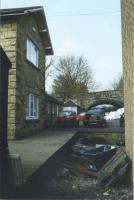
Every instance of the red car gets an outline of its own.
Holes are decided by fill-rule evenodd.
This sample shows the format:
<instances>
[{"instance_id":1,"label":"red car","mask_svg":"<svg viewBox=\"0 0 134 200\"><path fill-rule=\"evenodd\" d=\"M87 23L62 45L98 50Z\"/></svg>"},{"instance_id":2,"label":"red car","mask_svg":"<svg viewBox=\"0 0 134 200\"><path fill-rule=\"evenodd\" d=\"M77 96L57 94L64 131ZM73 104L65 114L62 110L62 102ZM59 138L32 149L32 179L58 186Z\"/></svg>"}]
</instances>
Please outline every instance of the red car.
<instances>
[{"instance_id":1,"label":"red car","mask_svg":"<svg viewBox=\"0 0 134 200\"><path fill-rule=\"evenodd\" d=\"M58 125L75 125L76 123L76 119L77 117L76 112L70 111L63 111L61 112L60 112L57 118L56 123Z\"/></svg>"},{"instance_id":2,"label":"red car","mask_svg":"<svg viewBox=\"0 0 134 200\"><path fill-rule=\"evenodd\" d=\"M80 126L84 126L84 122L86 121L86 112L84 112L77 115L77 125Z\"/></svg>"},{"instance_id":3,"label":"red car","mask_svg":"<svg viewBox=\"0 0 134 200\"><path fill-rule=\"evenodd\" d=\"M86 112L84 112L77 115L77 120L80 121L85 121L86 119Z\"/></svg>"}]
</instances>

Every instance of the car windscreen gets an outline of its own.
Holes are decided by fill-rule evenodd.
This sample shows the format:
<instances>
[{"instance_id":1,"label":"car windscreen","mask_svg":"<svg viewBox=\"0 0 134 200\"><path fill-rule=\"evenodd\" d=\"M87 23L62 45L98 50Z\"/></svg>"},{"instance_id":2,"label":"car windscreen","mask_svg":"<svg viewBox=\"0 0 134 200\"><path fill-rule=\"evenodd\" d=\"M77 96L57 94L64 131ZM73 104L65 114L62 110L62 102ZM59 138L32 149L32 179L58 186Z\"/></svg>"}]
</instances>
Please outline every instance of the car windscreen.
<instances>
[{"instance_id":1,"label":"car windscreen","mask_svg":"<svg viewBox=\"0 0 134 200\"><path fill-rule=\"evenodd\" d=\"M66 111L64 111L62 112L58 115L62 117L63 116L67 116L71 115L72 112Z\"/></svg>"},{"instance_id":2,"label":"car windscreen","mask_svg":"<svg viewBox=\"0 0 134 200\"><path fill-rule=\"evenodd\" d=\"M97 115L105 113L104 112L104 110L102 109L93 109L89 110L85 113L88 114L93 114Z\"/></svg>"}]
</instances>

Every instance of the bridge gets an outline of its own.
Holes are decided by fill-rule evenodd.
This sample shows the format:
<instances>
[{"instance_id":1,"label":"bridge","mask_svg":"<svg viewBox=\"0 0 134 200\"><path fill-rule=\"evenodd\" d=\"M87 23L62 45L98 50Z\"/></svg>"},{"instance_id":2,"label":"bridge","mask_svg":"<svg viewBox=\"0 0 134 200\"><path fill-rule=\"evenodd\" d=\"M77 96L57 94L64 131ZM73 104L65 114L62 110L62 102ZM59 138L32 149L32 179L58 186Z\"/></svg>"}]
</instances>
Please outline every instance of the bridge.
<instances>
[{"instance_id":1,"label":"bridge","mask_svg":"<svg viewBox=\"0 0 134 200\"><path fill-rule=\"evenodd\" d=\"M88 101L87 102L88 108L92 108L91 107L103 104L109 104L115 106L117 109L123 107L124 103L123 102L123 96L119 90L109 90L105 91L93 92L89 93Z\"/></svg>"}]
</instances>

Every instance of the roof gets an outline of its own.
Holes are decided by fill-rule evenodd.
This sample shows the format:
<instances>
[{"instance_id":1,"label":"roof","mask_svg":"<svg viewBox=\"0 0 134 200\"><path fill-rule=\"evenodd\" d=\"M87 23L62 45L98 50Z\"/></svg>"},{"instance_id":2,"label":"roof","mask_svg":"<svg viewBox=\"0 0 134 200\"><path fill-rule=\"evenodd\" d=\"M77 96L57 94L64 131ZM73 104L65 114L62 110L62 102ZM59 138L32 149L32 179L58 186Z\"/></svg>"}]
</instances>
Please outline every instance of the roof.
<instances>
[{"instance_id":1,"label":"roof","mask_svg":"<svg viewBox=\"0 0 134 200\"><path fill-rule=\"evenodd\" d=\"M66 107L75 107L75 106L79 107L79 105L72 100L69 100L65 102L64 105Z\"/></svg>"},{"instance_id":2,"label":"roof","mask_svg":"<svg viewBox=\"0 0 134 200\"><path fill-rule=\"evenodd\" d=\"M53 55L53 49L50 37L47 23L45 15L44 8L41 6L37 6L33 7L29 7L17 8L4 9L0 9L0 14L1 22L5 20L3 19L10 19L15 17L15 20L17 15L17 19L20 16L32 15L37 18L40 31L39 31L42 38L44 42L45 50L46 55Z\"/></svg>"},{"instance_id":3,"label":"roof","mask_svg":"<svg viewBox=\"0 0 134 200\"><path fill-rule=\"evenodd\" d=\"M63 102L59 100L54 97L53 97L50 95L46 93L45 92L46 101L52 102L52 103L56 104L63 105Z\"/></svg>"}]
</instances>

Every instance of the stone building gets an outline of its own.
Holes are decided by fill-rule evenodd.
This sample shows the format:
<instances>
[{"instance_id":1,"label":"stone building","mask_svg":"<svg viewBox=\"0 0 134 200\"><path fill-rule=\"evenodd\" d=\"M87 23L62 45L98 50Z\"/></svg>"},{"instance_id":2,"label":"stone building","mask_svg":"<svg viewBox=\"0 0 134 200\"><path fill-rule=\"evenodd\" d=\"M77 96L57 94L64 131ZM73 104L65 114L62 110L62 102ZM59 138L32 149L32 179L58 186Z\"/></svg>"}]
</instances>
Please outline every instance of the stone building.
<instances>
[{"instance_id":1,"label":"stone building","mask_svg":"<svg viewBox=\"0 0 134 200\"><path fill-rule=\"evenodd\" d=\"M63 106L63 102L58 100L58 99L55 98L46 93L45 94L45 100L47 104L47 117L45 121L45 126L50 127L54 126L55 125L56 119L59 114L62 110Z\"/></svg>"},{"instance_id":2,"label":"stone building","mask_svg":"<svg viewBox=\"0 0 134 200\"><path fill-rule=\"evenodd\" d=\"M12 64L12 68L9 73L8 104L8 135L9 139L13 139L23 137L21 136L28 135L32 130L36 131L41 129L44 125L45 115L45 97L44 93L45 87L45 57L53 54L53 51L43 7L37 6L39 7L32 7L9 9L1 9L0 12L1 21L0 28L0 43L10 60Z\"/></svg>"},{"instance_id":3,"label":"stone building","mask_svg":"<svg viewBox=\"0 0 134 200\"><path fill-rule=\"evenodd\" d=\"M124 83L124 94L125 114L125 136L126 148L127 152L133 161L134 159L134 154L133 156L134 148L134 142L133 144L134 138L134 0L121 0L121 6L122 26L122 44L123 50L122 55L123 59L123 63ZM133 174L134 172L134 166L133 168Z\"/></svg>"}]
</instances>

